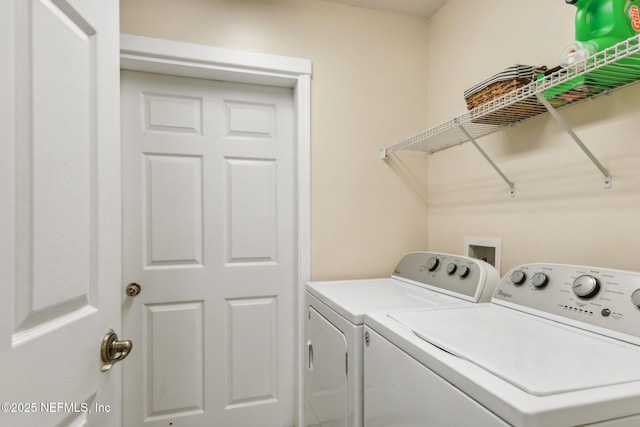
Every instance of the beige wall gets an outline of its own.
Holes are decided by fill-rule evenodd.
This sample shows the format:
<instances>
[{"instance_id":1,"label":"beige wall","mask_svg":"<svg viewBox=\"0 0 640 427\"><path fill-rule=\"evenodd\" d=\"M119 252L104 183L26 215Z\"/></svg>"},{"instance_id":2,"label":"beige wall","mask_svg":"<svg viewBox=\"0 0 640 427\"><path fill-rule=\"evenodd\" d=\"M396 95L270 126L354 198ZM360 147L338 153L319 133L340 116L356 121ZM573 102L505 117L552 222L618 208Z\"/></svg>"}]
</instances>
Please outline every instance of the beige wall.
<instances>
[{"instance_id":1,"label":"beige wall","mask_svg":"<svg viewBox=\"0 0 640 427\"><path fill-rule=\"evenodd\" d=\"M638 139L638 116L640 112L640 86L636 85L564 110L562 114L585 143L610 171L613 177L613 189L602 190L603 177L552 118L546 115L480 140L480 144L516 185L517 195L513 200L506 197L507 187L470 144L434 154L428 158L429 250L462 253L465 235L502 238L502 274L515 265L527 262L548 262L573 263L640 270L640 143ZM465 112L463 90L513 64L557 65L564 47L573 40L573 17L576 10L561 0L485 0L478 2L450 0L429 23L428 109L429 127Z\"/></svg>"},{"instance_id":2,"label":"beige wall","mask_svg":"<svg viewBox=\"0 0 640 427\"><path fill-rule=\"evenodd\" d=\"M398 258L407 251L427 248L424 155L403 155L390 162L380 161L378 150L421 130L426 121L426 19L396 14L366 10L319 0L121 0L121 32L200 44L311 59L313 65L312 90L312 277L317 280L362 277L388 276Z\"/></svg>"}]
</instances>

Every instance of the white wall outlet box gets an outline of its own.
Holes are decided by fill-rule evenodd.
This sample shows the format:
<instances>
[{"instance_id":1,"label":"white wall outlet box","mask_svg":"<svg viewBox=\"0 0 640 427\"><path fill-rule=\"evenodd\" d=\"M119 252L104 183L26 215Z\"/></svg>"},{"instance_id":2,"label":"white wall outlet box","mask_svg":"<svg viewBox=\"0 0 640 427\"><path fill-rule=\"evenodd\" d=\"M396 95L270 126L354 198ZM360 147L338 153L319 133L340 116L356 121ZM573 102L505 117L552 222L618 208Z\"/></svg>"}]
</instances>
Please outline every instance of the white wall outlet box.
<instances>
[{"instance_id":1,"label":"white wall outlet box","mask_svg":"<svg viewBox=\"0 0 640 427\"><path fill-rule=\"evenodd\" d=\"M482 260L494 266L500 275L502 274L501 269L501 239L495 238L469 237L465 237L464 242L466 256Z\"/></svg>"}]
</instances>

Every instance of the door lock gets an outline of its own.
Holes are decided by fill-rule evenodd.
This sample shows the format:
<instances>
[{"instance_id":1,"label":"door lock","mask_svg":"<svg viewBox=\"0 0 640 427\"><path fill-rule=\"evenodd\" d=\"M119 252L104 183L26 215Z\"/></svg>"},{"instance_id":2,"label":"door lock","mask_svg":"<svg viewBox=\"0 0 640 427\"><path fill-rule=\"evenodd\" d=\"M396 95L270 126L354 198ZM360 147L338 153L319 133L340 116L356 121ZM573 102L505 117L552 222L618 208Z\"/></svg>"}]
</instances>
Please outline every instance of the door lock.
<instances>
[{"instance_id":1,"label":"door lock","mask_svg":"<svg viewBox=\"0 0 640 427\"><path fill-rule=\"evenodd\" d=\"M138 295L141 291L141 286L137 283L129 283L126 288L125 291L128 296L134 296Z\"/></svg>"},{"instance_id":2,"label":"door lock","mask_svg":"<svg viewBox=\"0 0 640 427\"><path fill-rule=\"evenodd\" d=\"M104 372L108 371L114 364L126 358L131 351L133 346L132 342L129 340L118 341L118 336L111 328L104 337L102 342L101 353L103 364L101 371Z\"/></svg>"}]
</instances>

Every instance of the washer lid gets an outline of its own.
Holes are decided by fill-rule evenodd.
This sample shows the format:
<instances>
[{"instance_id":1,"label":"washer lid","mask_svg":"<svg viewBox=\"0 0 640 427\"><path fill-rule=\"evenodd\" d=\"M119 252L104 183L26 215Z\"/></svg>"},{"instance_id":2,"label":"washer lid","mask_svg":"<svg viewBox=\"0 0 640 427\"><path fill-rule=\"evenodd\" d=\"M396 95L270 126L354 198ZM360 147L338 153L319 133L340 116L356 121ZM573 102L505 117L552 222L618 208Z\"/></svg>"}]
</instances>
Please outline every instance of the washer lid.
<instances>
[{"instance_id":1,"label":"washer lid","mask_svg":"<svg viewBox=\"0 0 640 427\"><path fill-rule=\"evenodd\" d=\"M636 381L640 380L640 348L626 343L510 309L489 304L452 307L438 309L388 314L412 330L417 336L446 351L477 365L530 394L544 396Z\"/></svg>"}]
</instances>

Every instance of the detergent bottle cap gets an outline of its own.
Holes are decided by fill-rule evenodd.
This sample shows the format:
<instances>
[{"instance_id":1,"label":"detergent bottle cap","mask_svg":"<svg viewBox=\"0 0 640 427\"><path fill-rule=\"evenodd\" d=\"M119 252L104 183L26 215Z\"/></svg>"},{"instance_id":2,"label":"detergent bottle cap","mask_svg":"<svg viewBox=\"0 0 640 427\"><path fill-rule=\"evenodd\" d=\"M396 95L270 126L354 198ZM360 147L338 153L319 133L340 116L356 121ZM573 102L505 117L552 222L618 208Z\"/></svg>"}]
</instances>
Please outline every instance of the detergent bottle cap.
<instances>
[{"instance_id":1,"label":"detergent bottle cap","mask_svg":"<svg viewBox=\"0 0 640 427\"><path fill-rule=\"evenodd\" d=\"M567 45L563 50L560 57L560 65L564 67L577 63L587 58L596 52L596 48L595 44L588 42L584 42L576 41Z\"/></svg>"}]
</instances>

